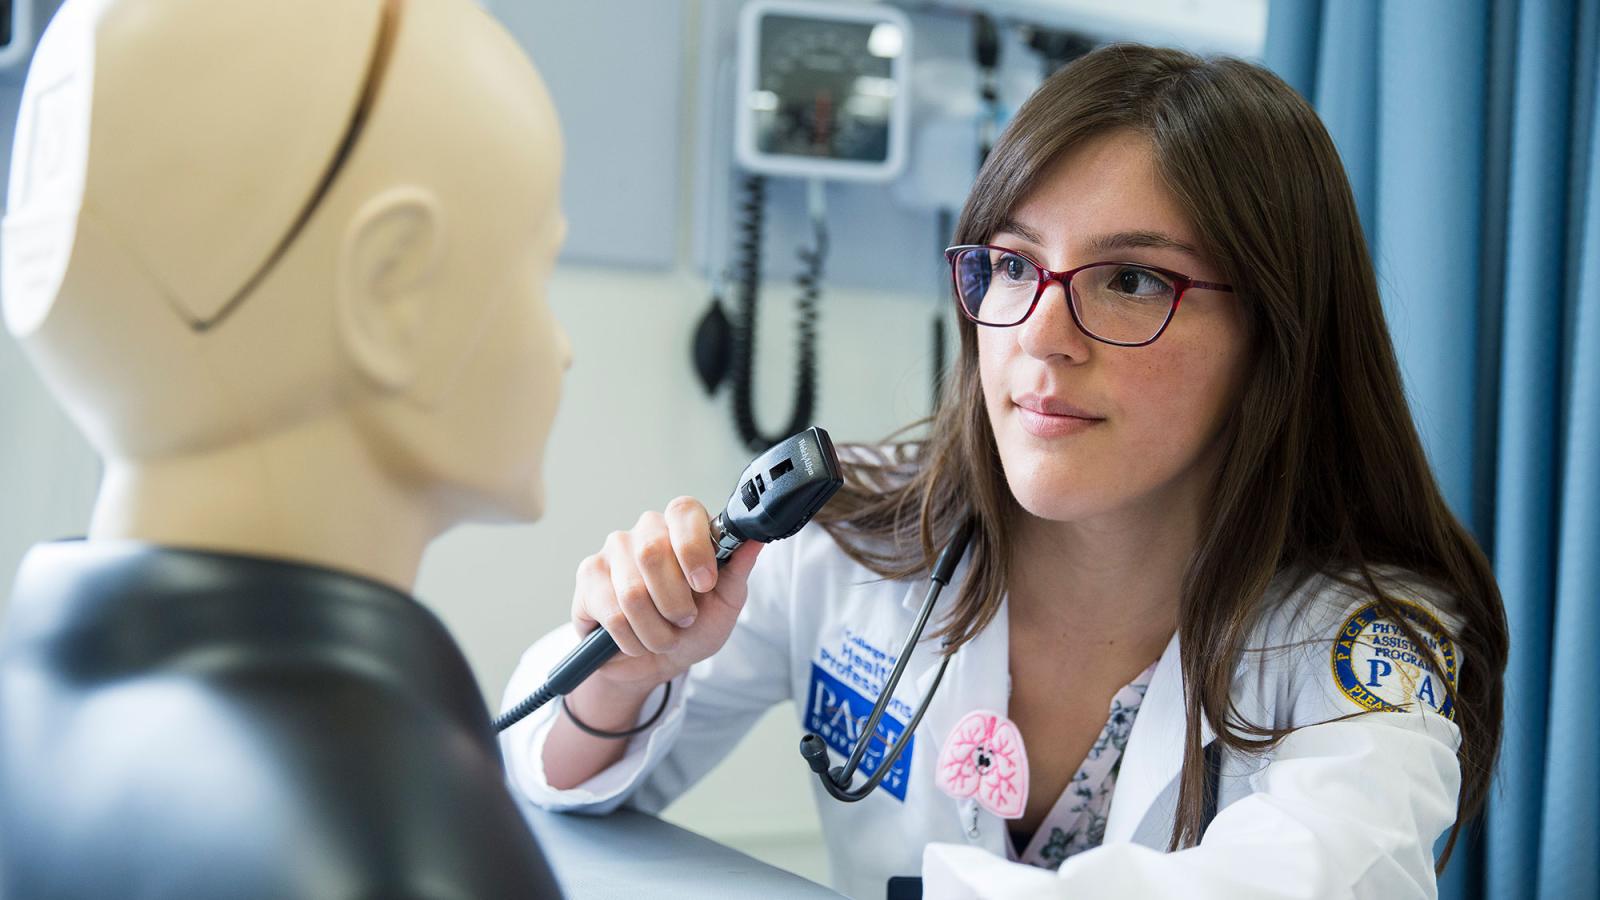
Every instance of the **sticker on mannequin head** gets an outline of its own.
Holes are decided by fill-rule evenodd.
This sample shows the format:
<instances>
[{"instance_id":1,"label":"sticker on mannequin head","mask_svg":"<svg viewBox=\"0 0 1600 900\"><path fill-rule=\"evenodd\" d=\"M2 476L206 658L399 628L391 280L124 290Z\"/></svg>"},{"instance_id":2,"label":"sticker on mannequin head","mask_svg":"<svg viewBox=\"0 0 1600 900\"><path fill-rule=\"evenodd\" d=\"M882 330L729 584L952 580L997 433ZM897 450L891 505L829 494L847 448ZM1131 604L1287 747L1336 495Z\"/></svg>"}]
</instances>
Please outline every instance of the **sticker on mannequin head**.
<instances>
[{"instance_id":1,"label":"sticker on mannequin head","mask_svg":"<svg viewBox=\"0 0 1600 900\"><path fill-rule=\"evenodd\" d=\"M984 808L1006 819L1021 817L1026 805L1029 781L1028 761L1020 733L1014 723L1004 716L985 710L978 710L968 714L958 722L941 747L936 774L936 783L943 792L957 799L973 798Z\"/></svg>"},{"instance_id":2,"label":"sticker on mannequin head","mask_svg":"<svg viewBox=\"0 0 1600 900\"><path fill-rule=\"evenodd\" d=\"M1428 645L1418 649L1397 624L1382 618L1376 603L1361 606L1343 624L1332 646L1331 659L1333 677L1340 691L1359 707L1374 711L1400 711L1424 707L1453 720L1454 709L1446 684L1452 688L1456 685L1458 661L1456 646L1437 619L1412 603L1398 602L1394 605Z\"/></svg>"},{"instance_id":3,"label":"sticker on mannequin head","mask_svg":"<svg viewBox=\"0 0 1600 900\"><path fill-rule=\"evenodd\" d=\"M32 60L19 107L14 138L0 266L0 293L6 324L13 335L22 339L37 329L47 317L61 287L72 252L85 187L94 74L94 32L96 4L78 3L63 7L42 38Z\"/></svg>"}]
</instances>

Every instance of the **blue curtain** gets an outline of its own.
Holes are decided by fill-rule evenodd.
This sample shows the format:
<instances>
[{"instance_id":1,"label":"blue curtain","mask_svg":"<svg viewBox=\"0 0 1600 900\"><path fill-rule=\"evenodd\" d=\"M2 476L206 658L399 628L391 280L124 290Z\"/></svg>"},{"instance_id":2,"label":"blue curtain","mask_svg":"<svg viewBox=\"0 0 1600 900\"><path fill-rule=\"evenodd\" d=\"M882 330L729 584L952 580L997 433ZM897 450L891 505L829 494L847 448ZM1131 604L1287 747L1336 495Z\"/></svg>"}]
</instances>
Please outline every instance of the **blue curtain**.
<instances>
[{"instance_id":1,"label":"blue curtain","mask_svg":"<svg viewBox=\"0 0 1600 900\"><path fill-rule=\"evenodd\" d=\"M1338 145L1355 191L1417 422L1446 496L1494 560L1512 632L1502 753L1487 813L1441 878L1441 897L1600 899L1600 473L1600 116L1596 116L1600 0L1271 0L1265 62L1315 104Z\"/></svg>"}]
</instances>

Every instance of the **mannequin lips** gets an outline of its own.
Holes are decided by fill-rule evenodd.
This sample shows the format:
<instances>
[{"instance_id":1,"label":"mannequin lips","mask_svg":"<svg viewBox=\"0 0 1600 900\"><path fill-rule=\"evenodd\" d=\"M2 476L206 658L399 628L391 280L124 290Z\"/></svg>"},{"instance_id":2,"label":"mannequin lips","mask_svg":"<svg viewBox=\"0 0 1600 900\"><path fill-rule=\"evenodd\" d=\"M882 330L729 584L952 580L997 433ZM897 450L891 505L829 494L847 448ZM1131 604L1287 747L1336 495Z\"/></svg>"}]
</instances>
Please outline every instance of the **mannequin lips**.
<instances>
[{"instance_id":1,"label":"mannequin lips","mask_svg":"<svg viewBox=\"0 0 1600 900\"><path fill-rule=\"evenodd\" d=\"M1102 423L1105 419L1096 416L1064 400L1048 396L1029 393L1016 396L1012 401L1023 429L1036 437L1051 438L1080 433Z\"/></svg>"}]
</instances>

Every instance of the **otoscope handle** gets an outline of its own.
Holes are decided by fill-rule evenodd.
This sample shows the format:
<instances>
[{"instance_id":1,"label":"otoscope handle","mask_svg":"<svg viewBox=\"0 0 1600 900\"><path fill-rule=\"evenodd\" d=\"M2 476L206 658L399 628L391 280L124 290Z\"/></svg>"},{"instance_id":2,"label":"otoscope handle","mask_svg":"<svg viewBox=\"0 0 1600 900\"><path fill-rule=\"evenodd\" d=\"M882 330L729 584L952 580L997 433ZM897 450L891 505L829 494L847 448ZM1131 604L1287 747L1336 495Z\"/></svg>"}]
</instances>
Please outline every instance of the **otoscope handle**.
<instances>
[{"instance_id":1,"label":"otoscope handle","mask_svg":"<svg viewBox=\"0 0 1600 900\"><path fill-rule=\"evenodd\" d=\"M553 669L551 678L547 683L551 694L563 696L571 692L596 670L620 650L613 637L602 627L598 627L582 640L578 646Z\"/></svg>"}]
</instances>

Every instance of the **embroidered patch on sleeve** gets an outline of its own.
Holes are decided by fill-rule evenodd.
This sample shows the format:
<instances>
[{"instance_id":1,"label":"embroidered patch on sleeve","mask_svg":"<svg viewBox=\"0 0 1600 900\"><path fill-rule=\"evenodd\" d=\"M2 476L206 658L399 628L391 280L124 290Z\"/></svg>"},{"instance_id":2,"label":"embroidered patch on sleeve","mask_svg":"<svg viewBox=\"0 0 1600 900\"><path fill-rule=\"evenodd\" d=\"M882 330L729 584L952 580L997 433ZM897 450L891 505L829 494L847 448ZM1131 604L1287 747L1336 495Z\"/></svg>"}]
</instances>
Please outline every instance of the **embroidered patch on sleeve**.
<instances>
[{"instance_id":1,"label":"embroidered patch on sleeve","mask_svg":"<svg viewBox=\"0 0 1600 900\"><path fill-rule=\"evenodd\" d=\"M1428 645L1424 652L1408 639L1398 625L1380 618L1377 604L1368 604L1355 611L1344 623L1331 649L1333 679L1342 693L1364 709L1376 711L1408 710L1415 701L1453 721L1453 703L1443 682L1456 686L1458 660L1456 647L1439 621L1425 610L1411 603L1398 602L1394 604Z\"/></svg>"}]
</instances>

